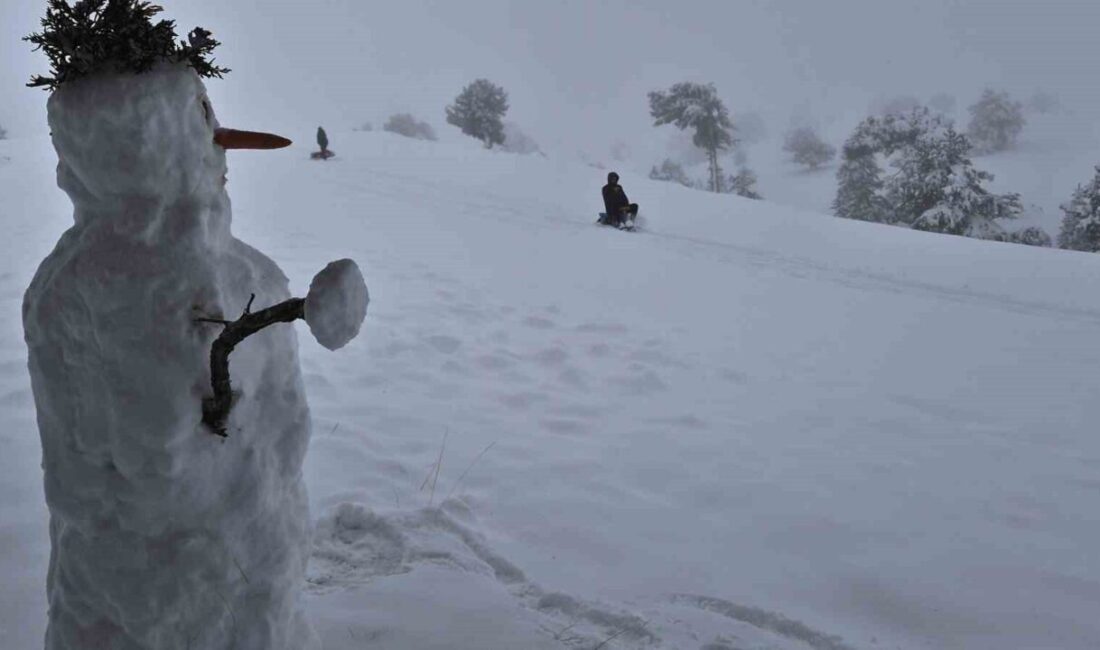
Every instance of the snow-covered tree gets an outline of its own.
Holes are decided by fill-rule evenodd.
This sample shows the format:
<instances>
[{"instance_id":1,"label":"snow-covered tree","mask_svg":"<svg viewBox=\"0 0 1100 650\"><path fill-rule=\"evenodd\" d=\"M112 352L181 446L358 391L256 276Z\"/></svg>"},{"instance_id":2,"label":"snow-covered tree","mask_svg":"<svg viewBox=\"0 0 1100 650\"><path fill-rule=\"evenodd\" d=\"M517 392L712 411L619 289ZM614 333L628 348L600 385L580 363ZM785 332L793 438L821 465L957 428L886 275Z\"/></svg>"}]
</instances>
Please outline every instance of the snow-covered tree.
<instances>
[{"instance_id":1,"label":"snow-covered tree","mask_svg":"<svg viewBox=\"0 0 1100 650\"><path fill-rule=\"evenodd\" d=\"M688 176L681 165L670 159L666 158L659 166L653 166L649 174L650 179L667 182L674 182L682 185L686 187L694 187L694 184Z\"/></svg>"},{"instance_id":2,"label":"snow-covered tree","mask_svg":"<svg viewBox=\"0 0 1100 650\"><path fill-rule=\"evenodd\" d=\"M1019 244L1040 247L1051 247L1053 242L1051 236L1044 230L1036 226L1030 226L1009 233L1009 241Z\"/></svg>"},{"instance_id":3,"label":"snow-covered tree","mask_svg":"<svg viewBox=\"0 0 1100 650\"><path fill-rule=\"evenodd\" d=\"M1009 94L986 89L980 99L968 109L971 115L967 133L976 150L980 153L988 153L1006 150L1014 145L1026 122L1021 103L1012 100Z\"/></svg>"},{"instance_id":4,"label":"snow-covered tree","mask_svg":"<svg viewBox=\"0 0 1100 650\"><path fill-rule=\"evenodd\" d=\"M892 222L888 203L881 194L884 183L881 177L882 171L877 162L874 151L862 151L855 147L846 145L842 162L837 172L838 188L836 196L832 204L833 213L837 216L850 219L875 222Z\"/></svg>"},{"instance_id":5,"label":"snow-covered tree","mask_svg":"<svg viewBox=\"0 0 1100 650\"><path fill-rule=\"evenodd\" d=\"M408 138L432 141L436 141L437 137L431 125L426 122L418 120L412 115L408 113L398 113L390 116L382 127L384 131L397 134Z\"/></svg>"},{"instance_id":6,"label":"snow-covered tree","mask_svg":"<svg viewBox=\"0 0 1100 650\"><path fill-rule=\"evenodd\" d=\"M921 109L902 116L871 117L863 121L844 145L844 163L838 171L838 192L832 208L838 216L906 225L918 229L987 239L1006 240L1008 235L996 220L1014 218L1023 210L1017 194L996 195L985 188L993 178L991 174L975 169L969 155L971 144L966 136L955 131L950 122L926 109ZM878 161L880 157L897 170L884 179Z\"/></svg>"},{"instance_id":7,"label":"snow-covered tree","mask_svg":"<svg viewBox=\"0 0 1100 650\"><path fill-rule=\"evenodd\" d=\"M845 143L843 149L843 160L837 172L838 188L832 207L835 214L840 217L875 222L892 223L896 221L895 211L884 195L885 183L882 177L882 169L878 161L879 157L887 158L901 149L912 144L921 134L942 127L943 121L926 109L917 109L905 115L887 115L883 117L868 117L859 124Z\"/></svg>"},{"instance_id":8,"label":"snow-covered tree","mask_svg":"<svg viewBox=\"0 0 1100 650\"><path fill-rule=\"evenodd\" d=\"M996 220L1016 218L1022 210L1019 194L995 194L986 189L985 184L994 179L991 173L975 169L969 157L971 145L967 137L948 126L945 131L924 133L910 146L903 149L893 164L899 170L890 179L886 192L899 221L910 224L914 229L986 239L1006 240L1009 236Z\"/></svg>"},{"instance_id":9,"label":"snow-covered tree","mask_svg":"<svg viewBox=\"0 0 1100 650\"><path fill-rule=\"evenodd\" d=\"M542 153L540 148L536 141L528 135L516 124L512 122L506 122L504 125L504 131L505 137L504 142L501 146L504 151L524 155Z\"/></svg>"},{"instance_id":10,"label":"snow-covered tree","mask_svg":"<svg viewBox=\"0 0 1100 650\"><path fill-rule=\"evenodd\" d=\"M832 160L836 154L836 148L823 141L812 127L800 127L789 132L786 137L783 149L791 155L791 160L796 163L815 170Z\"/></svg>"},{"instance_id":11,"label":"snow-covered tree","mask_svg":"<svg viewBox=\"0 0 1100 650\"><path fill-rule=\"evenodd\" d=\"M671 124L682 130L693 129L693 144L707 153L709 173L708 186L709 191L719 192L723 190L723 178L718 159L720 153L734 145L733 125L726 107L719 97L713 84L682 82L674 85L667 91L653 91L648 94L651 115L655 120L655 126Z\"/></svg>"},{"instance_id":12,"label":"snow-covered tree","mask_svg":"<svg viewBox=\"0 0 1100 650\"><path fill-rule=\"evenodd\" d=\"M1100 252L1100 166L1097 166L1092 180L1085 185L1077 187L1070 200L1060 207L1064 214L1058 239L1058 246L1063 249L1092 252Z\"/></svg>"},{"instance_id":13,"label":"snow-covered tree","mask_svg":"<svg viewBox=\"0 0 1100 650\"><path fill-rule=\"evenodd\" d=\"M745 198L759 200L763 198L759 193L756 187L757 177L755 173L750 169L746 167L741 167L736 174L729 177L727 181L729 192Z\"/></svg>"},{"instance_id":14,"label":"snow-covered tree","mask_svg":"<svg viewBox=\"0 0 1100 650\"><path fill-rule=\"evenodd\" d=\"M452 104L446 107L446 119L448 123L460 128L463 133L480 140L490 149L495 145L503 144L505 140L503 118L509 107L507 95L504 89L485 79L477 79L463 89Z\"/></svg>"}]
</instances>

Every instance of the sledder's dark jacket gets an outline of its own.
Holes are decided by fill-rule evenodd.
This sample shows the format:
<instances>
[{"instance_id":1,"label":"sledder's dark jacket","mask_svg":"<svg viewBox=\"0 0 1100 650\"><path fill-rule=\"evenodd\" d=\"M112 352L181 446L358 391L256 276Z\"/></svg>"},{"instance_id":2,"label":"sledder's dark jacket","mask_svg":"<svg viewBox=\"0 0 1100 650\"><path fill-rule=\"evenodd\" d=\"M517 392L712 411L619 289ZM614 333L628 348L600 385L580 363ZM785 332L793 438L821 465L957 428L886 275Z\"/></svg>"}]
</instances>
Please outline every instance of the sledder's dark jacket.
<instances>
[{"instance_id":1,"label":"sledder's dark jacket","mask_svg":"<svg viewBox=\"0 0 1100 650\"><path fill-rule=\"evenodd\" d=\"M609 184L602 187L602 192L606 213L610 216L618 216L621 212L622 208L628 207L630 203L621 185L617 184L613 185Z\"/></svg>"}]
</instances>

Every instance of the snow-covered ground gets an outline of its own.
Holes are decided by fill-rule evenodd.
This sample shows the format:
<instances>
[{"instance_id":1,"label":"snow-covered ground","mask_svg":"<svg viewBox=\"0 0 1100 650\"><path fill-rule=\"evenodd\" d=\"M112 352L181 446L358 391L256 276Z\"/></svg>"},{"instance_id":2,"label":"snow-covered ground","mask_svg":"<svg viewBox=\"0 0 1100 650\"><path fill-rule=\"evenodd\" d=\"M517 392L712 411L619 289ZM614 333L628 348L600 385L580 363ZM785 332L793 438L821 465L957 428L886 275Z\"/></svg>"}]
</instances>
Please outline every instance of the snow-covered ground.
<instances>
[{"instance_id":1,"label":"snow-covered ground","mask_svg":"<svg viewBox=\"0 0 1100 650\"><path fill-rule=\"evenodd\" d=\"M307 144L277 152L231 152L229 178L237 235L278 261L301 296L315 271L333 258L350 257L360 263L372 300L361 336L335 355L296 324L315 426L306 469L317 533L307 589L310 612L328 650L372 648L494 648L916 649L1095 648L1100 645L1099 401L1100 256L977 241L839 220L766 203L711 195L623 174L623 186L642 207L645 231L628 234L594 226L603 172L563 159L480 151L474 143L425 143L384 133L330 133L336 160L309 161ZM0 412L0 648L41 647L48 542L36 430L20 321L21 296L34 270L71 220L71 205L54 183L55 154L45 138L0 142Z\"/></svg>"}]
</instances>

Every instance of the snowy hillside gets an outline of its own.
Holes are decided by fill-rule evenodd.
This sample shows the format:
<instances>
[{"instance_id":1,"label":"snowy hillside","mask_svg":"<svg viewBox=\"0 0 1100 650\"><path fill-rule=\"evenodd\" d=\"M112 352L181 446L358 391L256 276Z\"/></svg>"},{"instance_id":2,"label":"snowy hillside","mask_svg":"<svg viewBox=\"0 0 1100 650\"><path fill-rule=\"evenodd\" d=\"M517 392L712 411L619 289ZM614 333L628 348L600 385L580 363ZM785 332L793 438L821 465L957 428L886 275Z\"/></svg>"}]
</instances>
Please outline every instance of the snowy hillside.
<instances>
[{"instance_id":1,"label":"snowy hillside","mask_svg":"<svg viewBox=\"0 0 1100 650\"><path fill-rule=\"evenodd\" d=\"M1100 519L1099 401L1100 256L978 241L840 220L766 203L701 193L623 173L622 185L642 209L643 231L629 234L593 226L606 172L566 160L482 151L474 143L427 143L381 133L330 133L335 160L309 161L308 135L287 151L229 153L229 186L237 236L273 257L290 277L292 293L304 295L313 274L332 258L355 258L370 285L371 305L361 336L336 355L319 346L300 322L298 332L315 430L306 467L316 531L307 587L309 610L327 649L687 648L712 650L1097 648L1100 644ZM39 262L71 221L71 206L53 179L56 156L46 139L0 141L0 415L0 649L41 648L49 545L36 429L20 320L22 294Z\"/></svg>"}]
</instances>

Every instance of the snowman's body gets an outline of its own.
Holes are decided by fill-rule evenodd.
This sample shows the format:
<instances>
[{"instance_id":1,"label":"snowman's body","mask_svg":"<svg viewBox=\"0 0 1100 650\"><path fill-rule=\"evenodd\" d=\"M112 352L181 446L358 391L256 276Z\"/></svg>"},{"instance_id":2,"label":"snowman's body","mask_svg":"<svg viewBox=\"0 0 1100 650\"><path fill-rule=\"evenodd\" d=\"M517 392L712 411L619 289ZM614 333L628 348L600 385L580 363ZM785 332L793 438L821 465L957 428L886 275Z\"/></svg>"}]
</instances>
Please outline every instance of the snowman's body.
<instances>
[{"instance_id":1,"label":"snowman's body","mask_svg":"<svg viewBox=\"0 0 1100 650\"><path fill-rule=\"evenodd\" d=\"M202 399L210 395L209 350L221 327L195 321L199 317L236 319L254 293L257 308L289 298L287 279L270 259L231 236L224 150L213 143L215 120L199 77L185 65L165 65L139 75L102 75L66 84L49 98L49 121L59 158L58 184L74 201L75 221L40 267L24 299L24 324L42 444L52 552L48 578L50 612L46 649L145 650L300 650L317 645L301 610L300 593L309 546L308 504L300 470L311 432L293 326L271 327L248 339L232 356L233 387L241 393L229 417L227 439L216 437L202 423Z\"/></svg>"}]
</instances>

